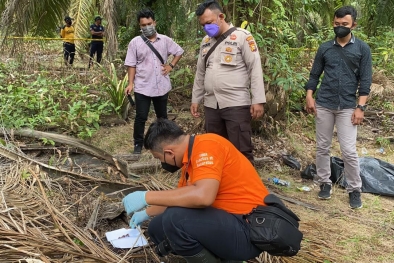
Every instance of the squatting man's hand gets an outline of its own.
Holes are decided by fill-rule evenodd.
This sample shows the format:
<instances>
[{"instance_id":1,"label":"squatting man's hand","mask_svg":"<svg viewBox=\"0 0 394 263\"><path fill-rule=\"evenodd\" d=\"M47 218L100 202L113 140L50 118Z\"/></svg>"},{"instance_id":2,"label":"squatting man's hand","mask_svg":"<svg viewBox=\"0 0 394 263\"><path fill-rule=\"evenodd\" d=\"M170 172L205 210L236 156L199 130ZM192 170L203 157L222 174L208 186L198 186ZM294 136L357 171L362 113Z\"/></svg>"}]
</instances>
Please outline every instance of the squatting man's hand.
<instances>
[{"instance_id":1,"label":"squatting man's hand","mask_svg":"<svg viewBox=\"0 0 394 263\"><path fill-rule=\"evenodd\" d=\"M150 217L146 212L146 210L141 210L143 211L135 212L134 213L131 219L129 224L132 229L136 228L136 227L141 225L144 221L148 220Z\"/></svg>"},{"instance_id":2,"label":"squatting man's hand","mask_svg":"<svg viewBox=\"0 0 394 263\"><path fill-rule=\"evenodd\" d=\"M140 210L148 205L145 199L145 196L147 191L137 191L127 195L127 196L123 198L122 202L126 211L127 215L134 213L134 214L130 222L130 226L133 228L140 224L144 221L150 218L147 214L145 210L144 211L136 212L136 211Z\"/></svg>"}]
</instances>

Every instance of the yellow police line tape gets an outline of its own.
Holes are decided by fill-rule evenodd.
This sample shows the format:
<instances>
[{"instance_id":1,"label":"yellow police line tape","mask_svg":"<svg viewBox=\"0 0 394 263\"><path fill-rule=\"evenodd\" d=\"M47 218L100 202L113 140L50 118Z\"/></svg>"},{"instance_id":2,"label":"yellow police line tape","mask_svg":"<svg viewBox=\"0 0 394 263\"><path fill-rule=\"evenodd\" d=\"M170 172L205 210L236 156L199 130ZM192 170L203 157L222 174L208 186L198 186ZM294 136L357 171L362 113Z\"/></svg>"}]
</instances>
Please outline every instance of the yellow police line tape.
<instances>
[{"instance_id":1,"label":"yellow police line tape","mask_svg":"<svg viewBox=\"0 0 394 263\"><path fill-rule=\"evenodd\" d=\"M36 40L63 40L61 41L68 40L79 40L98 41L104 41L107 39L99 39L81 38L52 38L34 37L21 37L9 36L5 38L13 39L17 39ZM317 51L317 48L304 48L300 47L298 48L288 48L289 50L308 51ZM178 43L187 43L187 41L175 41ZM372 55L375 55L380 54L380 53L373 52Z\"/></svg>"},{"instance_id":2,"label":"yellow police line tape","mask_svg":"<svg viewBox=\"0 0 394 263\"><path fill-rule=\"evenodd\" d=\"M83 40L100 41L105 41L105 39L100 39L82 38L53 38L35 37L23 37L9 36L5 38L12 39L17 39L34 40L62 40L60 41L69 40Z\"/></svg>"}]
</instances>

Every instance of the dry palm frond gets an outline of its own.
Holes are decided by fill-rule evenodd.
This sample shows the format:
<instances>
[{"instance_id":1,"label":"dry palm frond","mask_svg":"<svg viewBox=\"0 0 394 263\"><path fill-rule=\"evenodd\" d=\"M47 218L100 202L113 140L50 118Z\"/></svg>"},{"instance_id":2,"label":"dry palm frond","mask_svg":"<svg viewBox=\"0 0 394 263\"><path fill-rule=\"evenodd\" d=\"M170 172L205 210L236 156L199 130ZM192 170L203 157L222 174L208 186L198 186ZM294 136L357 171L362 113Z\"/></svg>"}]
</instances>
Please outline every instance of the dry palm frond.
<instances>
[{"instance_id":1,"label":"dry palm frond","mask_svg":"<svg viewBox=\"0 0 394 263\"><path fill-rule=\"evenodd\" d=\"M65 255L71 255L77 259L91 259L97 262L114 262L119 260L119 256L114 253L107 247L101 243L97 243L96 238L89 232L85 231L77 226L71 221L71 217L57 209L53 203L60 199L61 194L47 188L42 182L49 179L43 177L27 165L16 165L12 166L2 167L0 174L1 183L0 188L0 242L2 245L0 248L0 258L5 259L1 262L12 262L27 256L47 262L53 262L54 259L63 257ZM23 179L21 175L30 173L30 179ZM59 198L48 199L52 195L56 195Z\"/></svg>"}]
</instances>

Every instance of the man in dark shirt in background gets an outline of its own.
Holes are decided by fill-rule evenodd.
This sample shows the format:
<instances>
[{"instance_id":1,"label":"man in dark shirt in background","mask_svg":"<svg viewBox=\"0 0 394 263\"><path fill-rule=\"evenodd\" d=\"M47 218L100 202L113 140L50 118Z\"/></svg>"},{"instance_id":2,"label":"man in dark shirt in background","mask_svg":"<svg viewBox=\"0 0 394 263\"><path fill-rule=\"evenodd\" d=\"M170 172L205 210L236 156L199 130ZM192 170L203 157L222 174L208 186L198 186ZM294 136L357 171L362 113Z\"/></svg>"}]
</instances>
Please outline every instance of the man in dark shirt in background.
<instances>
[{"instance_id":1,"label":"man in dark shirt in background","mask_svg":"<svg viewBox=\"0 0 394 263\"><path fill-rule=\"evenodd\" d=\"M310 74L310 78L305 87L307 91L306 102L306 111L316 115L316 139L317 147L316 151L317 181L320 185L320 191L318 195L319 199L331 199L332 185L330 178L331 173L330 166L330 154L334 125L336 125L338 138L344 162L346 180L348 184L346 188L349 195L349 203L351 208L362 208L360 170L356 148L357 126L362 123L372 80L372 65L370 49L368 45L354 36L352 31L356 26L357 11L350 6L345 6L338 9L334 15L334 25L335 39L324 43L318 49ZM324 71L324 76L315 101L312 95L316 90L320 77ZM357 101L357 91L358 93L358 104Z\"/></svg>"},{"instance_id":2,"label":"man in dark shirt in background","mask_svg":"<svg viewBox=\"0 0 394 263\"><path fill-rule=\"evenodd\" d=\"M92 41L90 47L90 54L89 69L93 62L92 61L95 54L97 55L96 59L97 63L100 63L102 58L103 48L103 42L104 28L101 24L102 19L100 16L96 16L98 17L95 17L95 23L90 26L90 30L92 37L92 39L98 39Z\"/></svg>"}]
</instances>

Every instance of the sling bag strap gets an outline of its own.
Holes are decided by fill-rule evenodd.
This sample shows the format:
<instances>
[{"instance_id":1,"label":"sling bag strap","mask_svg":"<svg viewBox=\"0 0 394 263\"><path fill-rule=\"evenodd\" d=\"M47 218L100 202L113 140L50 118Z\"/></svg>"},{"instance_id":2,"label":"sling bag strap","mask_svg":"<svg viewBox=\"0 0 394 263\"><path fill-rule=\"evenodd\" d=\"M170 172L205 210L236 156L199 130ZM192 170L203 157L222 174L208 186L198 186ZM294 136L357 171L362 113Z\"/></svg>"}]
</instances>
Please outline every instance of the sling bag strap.
<instances>
[{"instance_id":1,"label":"sling bag strap","mask_svg":"<svg viewBox=\"0 0 394 263\"><path fill-rule=\"evenodd\" d=\"M216 42L209 50L205 57L204 63L205 61L205 67L207 67L207 62L208 58L213 52L220 43L225 39L233 32L238 29L236 28L238 27L233 27L229 29L218 38Z\"/></svg>"},{"instance_id":2,"label":"sling bag strap","mask_svg":"<svg viewBox=\"0 0 394 263\"><path fill-rule=\"evenodd\" d=\"M343 60L344 60L348 67L353 71L357 78L359 77L359 67L352 62L345 54L342 47L338 46L339 45L334 45L334 46L338 51L338 52Z\"/></svg>"},{"instance_id":3,"label":"sling bag strap","mask_svg":"<svg viewBox=\"0 0 394 263\"><path fill-rule=\"evenodd\" d=\"M162 57L158 51L154 48L149 39L148 40L145 36L141 35L141 37L148 46L155 54L159 59L162 64L164 64L164 61Z\"/></svg>"},{"instance_id":4,"label":"sling bag strap","mask_svg":"<svg viewBox=\"0 0 394 263\"><path fill-rule=\"evenodd\" d=\"M188 161L185 168L185 177L187 182L189 177L187 170L188 170L189 163L190 164L192 151L195 138L195 136L193 133L191 136L190 134L188 149Z\"/></svg>"}]
</instances>

